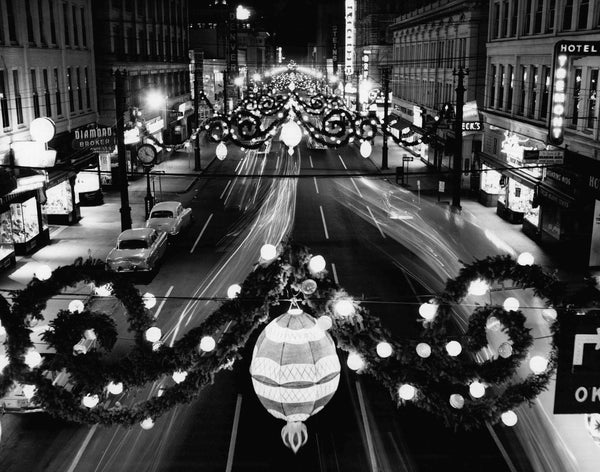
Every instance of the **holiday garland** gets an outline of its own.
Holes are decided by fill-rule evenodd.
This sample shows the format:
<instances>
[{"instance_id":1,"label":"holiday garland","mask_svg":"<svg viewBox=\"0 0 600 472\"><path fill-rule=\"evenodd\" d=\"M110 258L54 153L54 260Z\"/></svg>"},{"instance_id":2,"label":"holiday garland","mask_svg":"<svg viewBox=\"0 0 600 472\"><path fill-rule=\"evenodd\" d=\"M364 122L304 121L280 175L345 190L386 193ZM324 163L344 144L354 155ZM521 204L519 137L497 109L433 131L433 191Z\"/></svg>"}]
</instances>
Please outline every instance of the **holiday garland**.
<instances>
[{"instance_id":1,"label":"holiday garland","mask_svg":"<svg viewBox=\"0 0 600 472\"><path fill-rule=\"evenodd\" d=\"M316 317L327 316L332 320L331 334L340 348L360 357L364 363L361 372L371 374L390 390L393 398L402 403L398 396L399 386L408 385L415 389L414 404L438 416L449 426L467 428L480 427L488 421L496 422L501 414L525 402L531 402L547 385L556 364L557 323L552 324L553 339L548 367L541 373L518 380L513 379L516 368L526 356L533 339L524 325L525 317L521 311L508 311L496 305L478 306L470 317L467 331L461 335L452 325L452 311L463 301L471 281L478 279L493 283L509 280L518 288L533 288L535 294L563 312L569 310L561 304L562 285L536 265L521 266L508 256L488 258L463 267L458 277L448 282L444 293L429 302L436 310L435 317L426 322L419 340L397 340L384 328L379 320L334 282L324 270L313 274L310 268L311 255L307 248L286 242L280 245L278 255L273 261L259 263L243 283L238 297L223 302L200 326L191 330L171 346L146 341L146 331L154 322L136 288L117 274L106 271L103 265L93 261L57 268L48 280L32 280L25 289L13 293L12 307L0 296L0 320L7 332L6 349L10 363L0 374L0 397L16 382L36 387L33 401L52 415L81 423L130 424L156 418L178 404L192 401L221 369L231 368L253 331L281 312L279 305L293 299L299 301L303 310ZM41 320L47 301L67 287L83 281L97 286L109 284L113 294L124 306L129 327L134 334L131 351L114 359L108 353L117 338L113 317L86 308L78 313L60 311L43 337L54 353L44 354L42 363L32 368L25 363L25 355L33 346L30 337L32 320ZM154 381L164 383L161 394L131 405L100 401L92 407L82 406L82 399L89 396L111 399L106 387L110 383L122 383L125 389L140 388ZM510 339L513 354L479 363L474 354L487 345L486 324L491 317L497 320ZM99 345L83 354L73 353L72 346L92 328ZM486 394L480 398L469 397L469 386L474 380L488 385ZM343 317L335 310L338 300L351 300L353 314ZM69 372L71 389L53 384L52 378L62 371ZM448 340L459 340L464 349L462 355L449 356L447 349ZM220 337L214 350L202 349L203 339ZM179 372L179 384L168 381L164 377ZM429 348L428 357L417 352L425 343ZM392 349L385 354L379 351L382 342Z\"/></svg>"}]
</instances>

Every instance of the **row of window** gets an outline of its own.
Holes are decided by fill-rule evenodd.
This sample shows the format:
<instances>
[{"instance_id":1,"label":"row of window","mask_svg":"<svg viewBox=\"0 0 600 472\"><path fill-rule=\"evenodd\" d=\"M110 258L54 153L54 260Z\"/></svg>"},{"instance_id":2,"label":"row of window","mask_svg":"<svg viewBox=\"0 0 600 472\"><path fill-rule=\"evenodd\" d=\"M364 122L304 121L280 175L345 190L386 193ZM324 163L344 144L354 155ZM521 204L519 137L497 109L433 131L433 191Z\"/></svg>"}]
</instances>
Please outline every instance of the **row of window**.
<instances>
[{"instance_id":1,"label":"row of window","mask_svg":"<svg viewBox=\"0 0 600 472\"><path fill-rule=\"evenodd\" d=\"M146 18L151 21L158 20L159 23L167 23L183 29L185 24L184 19L185 11L185 3L171 0L111 0L111 7L116 11L131 14L136 13L138 19Z\"/></svg>"},{"instance_id":2,"label":"row of window","mask_svg":"<svg viewBox=\"0 0 600 472\"><path fill-rule=\"evenodd\" d=\"M33 119L41 116L54 117L63 117L63 104L67 103L71 114L91 109L92 105L88 67L67 67L65 71L56 68L30 69L28 77L24 77L24 72L16 69L10 71L0 70L0 129L11 128L13 121L18 125L23 125L26 112ZM22 85L28 82L28 88ZM25 98L27 105L22 104ZM28 110L24 112L24 108Z\"/></svg>"},{"instance_id":3,"label":"row of window","mask_svg":"<svg viewBox=\"0 0 600 472\"><path fill-rule=\"evenodd\" d=\"M591 8L593 1L587 0L495 0L491 7L490 14L490 39L506 38L539 34L548 34L562 31L585 30L599 26L600 18L598 8L595 12Z\"/></svg>"},{"instance_id":4,"label":"row of window","mask_svg":"<svg viewBox=\"0 0 600 472\"><path fill-rule=\"evenodd\" d=\"M156 32L152 30L136 29L129 27L125 29L118 25L113 25L111 40L111 52L118 55L127 54L134 56L157 56L164 57L169 63L173 57L183 57L185 54L185 41L183 37L175 38L172 36L164 35L162 31Z\"/></svg>"},{"instance_id":5,"label":"row of window","mask_svg":"<svg viewBox=\"0 0 600 472\"><path fill-rule=\"evenodd\" d=\"M406 76L394 75L392 82L393 95L404 100L413 102L433 108L439 109L444 103L455 102L454 91L456 87L455 83L446 82L423 80L419 80L414 77Z\"/></svg>"},{"instance_id":6,"label":"row of window","mask_svg":"<svg viewBox=\"0 0 600 472\"><path fill-rule=\"evenodd\" d=\"M18 45L25 41L31 46L47 47L59 45L69 47L88 47L86 12L84 8L67 2L60 2L56 0L27 0L23 2L16 0L5 0L0 3L0 44L11 44ZM26 32L26 39L17 36L24 25ZM63 26L63 35L60 35L60 22ZM24 18L18 16L24 14Z\"/></svg>"},{"instance_id":7,"label":"row of window","mask_svg":"<svg viewBox=\"0 0 600 472\"><path fill-rule=\"evenodd\" d=\"M403 42L397 44L393 50L394 60L400 67L400 71L405 72L411 68L447 68L451 69L460 66L464 66L467 53L467 38L447 39L443 41L413 42L408 43L404 42L407 38L403 36Z\"/></svg>"},{"instance_id":8,"label":"row of window","mask_svg":"<svg viewBox=\"0 0 600 472\"><path fill-rule=\"evenodd\" d=\"M547 120L550 106L549 100L551 84L551 71L549 66L527 65L520 65L516 67L510 64L491 64L488 78L487 97L487 107L537 120ZM567 83L571 85L567 88L566 113L567 126L583 131L588 130L594 130L598 127L597 112L597 102L599 71L598 67L574 67L571 71L571 76Z\"/></svg>"},{"instance_id":9,"label":"row of window","mask_svg":"<svg viewBox=\"0 0 600 472\"><path fill-rule=\"evenodd\" d=\"M164 91L167 96L178 96L187 93L188 89L188 76L186 71L175 71L162 73L141 75L128 76L126 83L126 95L131 98L129 100L134 106L143 108L145 104L145 95L147 90L151 88L158 88Z\"/></svg>"}]
</instances>

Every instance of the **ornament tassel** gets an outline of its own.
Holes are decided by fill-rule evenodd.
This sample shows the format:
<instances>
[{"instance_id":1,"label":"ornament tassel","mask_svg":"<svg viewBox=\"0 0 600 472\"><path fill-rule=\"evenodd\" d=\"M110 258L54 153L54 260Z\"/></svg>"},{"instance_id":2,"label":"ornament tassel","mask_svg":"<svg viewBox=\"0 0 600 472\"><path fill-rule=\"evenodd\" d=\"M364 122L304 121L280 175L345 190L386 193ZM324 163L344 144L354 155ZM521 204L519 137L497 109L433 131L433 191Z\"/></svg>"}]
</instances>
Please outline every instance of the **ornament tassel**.
<instances>
[{"instance_id":1,"label":"ornament tassel","mask_svg":"<svg viewBox=\"0 0 600 472\"><path fill-rule=\"evenodd\" d=\"M295 453L307 442L308 437L307 428L305 424L301 422L295 421L297 422L289 422L282 428L281 435L283 443L288 447Z\"/></svg>"}]
</instances>

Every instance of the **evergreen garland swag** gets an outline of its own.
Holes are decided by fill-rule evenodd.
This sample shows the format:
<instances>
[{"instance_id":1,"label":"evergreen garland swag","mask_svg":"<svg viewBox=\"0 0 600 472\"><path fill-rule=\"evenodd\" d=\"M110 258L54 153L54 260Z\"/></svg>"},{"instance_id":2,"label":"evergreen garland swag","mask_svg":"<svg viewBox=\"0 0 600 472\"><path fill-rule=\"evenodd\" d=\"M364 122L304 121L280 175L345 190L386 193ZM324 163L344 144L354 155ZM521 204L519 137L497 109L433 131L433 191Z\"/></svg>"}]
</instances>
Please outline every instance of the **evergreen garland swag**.
<instances>
[{"instance_id":1,"label":"evergreen garland swag","mask_svg":"<svg viewBox=\"0 0 600 472\"><path fill-rule=\"evenodd\" d=\"M102 263L88 261L57 268L48 280L33 279L25 289L13 293L12 307L0 295L0 319L7 332L5 347L10 363L0 375L0 397L15 383L35 385L36 389L33 401L52 415L76 422L131 425L149 418L155 419L178 404L192 401L220 370L231 367L253 331L278 315L292 298L298 298L304 311L316 317L325 315L331 317L333 324L330 331L340 349L359 354L365 364L359 372L370 374L390 390L392 396L399 404L398 387L410 383L417 391L409 402L437 416L449 427L470 429L498 421L502 413L535 398L547 385L556 365L558 323L551 325L553 336L548 369L516 381L513 374L533 342L521 311L506 312L502 306L479 305L470 316L467 332L458 335L452 324L452 310L466 297L469 282L479 278L491 283L510 281L518 288L530 287L560 313L570 309L561 304L562 285L538 266L521 266L508 256L489 257L464 267L456 278L449 280L443 293L431 301L438 306L435 318L424 324L420 339L395 340L375 316L332 281L326 271L314 274L307 268L311 255L308 248L284 241L279 247L278 257L272 261L258 264L243 283L238 298L225 301L200 326L189 331L171 346L154 346L144 338L145 330L153 325L153 319L137 289L118 274L106 271ZM24 355L33 345L30 339L32 320L42 320L47 301L65 288L82 281L100 285L111 284L113 294L124 306L130 330L134 333L134 346L127 355L112 360L102 351L111 349L116 339L116 328L111 316L86 310L80 313L59 311L44 339L55 353L44 355L39 367L29 368L24 361ZM109 382L122 382L126 389L144 386L176 371L186 371L187 375L181 383L165 386L162 394L131 405L100 401L93 409L82 406L82 396L96 393L100 399L109 397L106 387ZM490 316L496 317L512 343L511 357L477 362L474 354L487 345L486 322ZM91 327L96 331L99 348L82 355L73 355L72 346ZM340 299L352 299L354 314L345 318L335 313L335 302ZM73 389L53 385L49 372L56 374L64 369L69 373ZM214 351L204 352L197 348L203 336L220 337ZM488 387L482 398L469 396L469 383L479 381ZM451 339L460 341L464 352L454 357L447 355L446 345ZM317 289L312 295L302 295L302 282L308 279L316 281ZM379 357L376 345L386 341L393 349L390 357ZM432 348L429 357L420 357L415 350L418 343L427 343ZM450 404L449 396L461 394L465 403L459 408Z\"/></svg>"}]
</instances>

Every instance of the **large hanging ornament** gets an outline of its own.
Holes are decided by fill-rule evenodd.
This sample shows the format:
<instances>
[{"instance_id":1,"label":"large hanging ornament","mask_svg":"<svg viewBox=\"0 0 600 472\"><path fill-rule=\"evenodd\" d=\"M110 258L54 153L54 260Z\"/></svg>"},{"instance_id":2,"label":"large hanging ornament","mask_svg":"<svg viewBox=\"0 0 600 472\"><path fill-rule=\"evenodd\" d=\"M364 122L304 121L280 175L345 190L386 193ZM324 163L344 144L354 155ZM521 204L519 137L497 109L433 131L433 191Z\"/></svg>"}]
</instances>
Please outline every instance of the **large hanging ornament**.
<instances>
[{"instance_id":1,"label":"large hanging ornament","mask_svg":"<svg viewBox=\"0 0 600 472\"><path fill-rule=\"evenodd\" d=\"M281 431L282 441L296 453L307 440L307 430L304 421L321 410L333 396L338 387L340 370L340 364L334 343L330 335L317 324L315 319L298 308L291 308L288 312L280 316L267 325L259 337L254 348L250 370L254 389L260 401L271 415L288 422Z\"/></svg>"}]
</instances>

